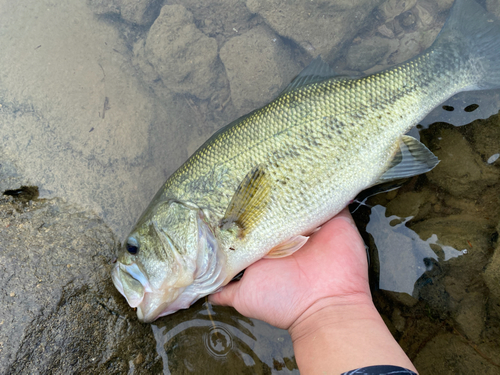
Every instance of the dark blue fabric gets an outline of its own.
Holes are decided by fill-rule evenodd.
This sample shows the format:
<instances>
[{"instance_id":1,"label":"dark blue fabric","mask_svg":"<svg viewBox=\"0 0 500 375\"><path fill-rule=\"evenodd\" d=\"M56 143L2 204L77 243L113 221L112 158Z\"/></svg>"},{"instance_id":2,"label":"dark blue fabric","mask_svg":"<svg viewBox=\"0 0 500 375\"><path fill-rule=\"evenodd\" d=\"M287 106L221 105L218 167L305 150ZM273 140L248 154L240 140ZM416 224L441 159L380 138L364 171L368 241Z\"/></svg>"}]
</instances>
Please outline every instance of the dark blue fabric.
<instances>
[{"instance_id":1,"label":"dark blue fabric","mask_svg":"<svg viewBox=\"0 0 500 375\"><path fill-rule=\"evenodd\" d=\"M346 372L340 375L417 375L416 373L407 369L398 366L384 365L380 365L376 366L371 366L353 370Z\"/></svg>"}]
</instances>

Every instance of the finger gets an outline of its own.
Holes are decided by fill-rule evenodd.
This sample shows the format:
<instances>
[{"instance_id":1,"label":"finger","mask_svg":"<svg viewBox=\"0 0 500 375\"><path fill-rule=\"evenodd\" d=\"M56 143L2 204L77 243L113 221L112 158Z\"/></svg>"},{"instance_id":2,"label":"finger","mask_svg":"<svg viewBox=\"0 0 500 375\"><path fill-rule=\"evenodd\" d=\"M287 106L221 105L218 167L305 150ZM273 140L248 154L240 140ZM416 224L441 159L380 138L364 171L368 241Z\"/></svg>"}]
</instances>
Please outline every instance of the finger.
<instances>
[{"instance_id":1,"label":"finger","mask_svg":"<svg viewBox=\"0 0 500 375\"><path fill-rule=\"evenodd\" d=\"M340 219L344 220L356 228L356 226L348 207L346 207L333 218L329 221L337 220L335 219Z\"/></svg>"},{"instance_id":2,"label":"finger","mask_svg":"<svg viewBox=\"0 0 500 375\"><path fill-rule=\"evenodd\" d=\"M234 307L234 299L239 289L239 281L234 281L223 287L223 289L219 292L212 294L208 296L209 302L215 305L230 306Z\"/></svg>"}]
</instances>

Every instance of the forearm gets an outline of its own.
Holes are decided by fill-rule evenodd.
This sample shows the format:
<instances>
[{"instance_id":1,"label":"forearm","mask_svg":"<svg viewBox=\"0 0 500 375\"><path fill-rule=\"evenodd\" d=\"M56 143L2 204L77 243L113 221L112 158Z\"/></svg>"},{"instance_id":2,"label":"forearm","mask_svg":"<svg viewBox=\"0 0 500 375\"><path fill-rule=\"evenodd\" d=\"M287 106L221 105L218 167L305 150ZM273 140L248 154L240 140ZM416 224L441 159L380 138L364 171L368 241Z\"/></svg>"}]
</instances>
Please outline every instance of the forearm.
<instances>
[{"instance_id":1,"label":"forearm","mask_svg":"<svg viewBox=\"0 0 500 375\"><path fill-rule=\"evenodd\" d=\"M392 336L373 304L369 301L355 304L339 304L335 299L325 299L317 303L306 311L289 329L294 345L295 355L301 374L340 374L347 371L366 366L379 365L391 365L400 366L416 372L412 363Z\"/></svg>"}]
</instances>

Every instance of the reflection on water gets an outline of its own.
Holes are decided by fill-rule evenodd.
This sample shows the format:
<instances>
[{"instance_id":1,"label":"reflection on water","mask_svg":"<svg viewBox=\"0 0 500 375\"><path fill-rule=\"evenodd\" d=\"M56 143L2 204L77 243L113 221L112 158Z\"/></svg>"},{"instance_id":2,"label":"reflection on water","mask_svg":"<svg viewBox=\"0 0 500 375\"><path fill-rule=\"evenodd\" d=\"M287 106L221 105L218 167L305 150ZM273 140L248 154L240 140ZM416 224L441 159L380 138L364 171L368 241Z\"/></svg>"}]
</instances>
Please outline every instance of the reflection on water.
<instances>
[{"instance_id":1,"label":"reflection on water","mask_svg":"<svg viewBox=\"0 0 500 375\"><path fill-rule=\"evenodd\" d=\"M378 250L379 278L378 283L379 289L409 294L416 298L420 297L417 282L425 272L433 269L433 261L446 261L466 253L466 249L459 251L450 246L438 245L438 237L434 234L426 240L422 240L418 234L404 225L413 217L401 218L395 215L386 217L386 207L378 205L371 208L370 220L365 230L371 235ZM443 254L438 256L439 251L434 251L431 245L439 248Z\"/></svg>"},{"instance_id":2,"label":"reflection on water","mask_svg":"<svg viewBox=\"0 0 500 375\"><path fill-rule=\"evenodd\" d=\"M182 311L166 319L161 319L152 325L153 332L157 342L157 350L163 361L165 374L199 373L216 374L245 374L298 373L292 349L290 337L286 331L278 329L258 320L249 319L238 314L229 308L213 306L207 302L194 304L188 311Z\"/></svg>"},{"instance_id":3,"label":"reflection on water","mask_svg":"<svg viewBox=\"0 0 500 375\"><path fill-rule=\"evenodd\" d=\"M498 90L492 91L488 91L466 92L460 93L449 99L426 116L419 124L421 126L425 128L436 122L444 122L458 126L462 126L470 123L478 119L486 119L498 112L500 100L500 93ZM473 107L470 105L478 105Z\"/></svg>"}]
</instances>

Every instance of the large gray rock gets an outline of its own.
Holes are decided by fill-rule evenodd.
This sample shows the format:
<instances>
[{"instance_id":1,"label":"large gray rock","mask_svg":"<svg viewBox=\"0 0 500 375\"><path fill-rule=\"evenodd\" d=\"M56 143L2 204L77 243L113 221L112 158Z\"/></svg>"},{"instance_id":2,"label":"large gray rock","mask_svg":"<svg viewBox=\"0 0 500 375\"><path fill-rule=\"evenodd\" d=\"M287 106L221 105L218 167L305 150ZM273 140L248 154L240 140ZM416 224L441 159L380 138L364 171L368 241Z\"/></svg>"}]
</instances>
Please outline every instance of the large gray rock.
<instances>
[{"instance_id":1,"label":"large gray rock","mask_svg":"<svg viewBox=\"0 0 500 375\"><path fill-rule=\"evenodd\" d=\"M366 24L366 18L382 0L366 0L353 2L349 0L333 1L326 0L314 1L275 0L271 1L263 0L247 0L247 6L252 12L261 15L272 28L280 35L293 40L307 51L312 56L322 55L323 59L328 60L337 53L342 46L342 43L351 38Z\"/></svg>"},{"instance_id":2,"label":"large gray rock","mask_svg":"<svg viewBox=\"0 0 500 375\"><path fill-rule=\"evenodd\" d=\"M164 84L170 91L181 94L189 94L201 99L209 99L215 94L220 95L220 91L225 89L227 82L222 65L218 57L218 48L216 40L205 35L196 27L192 14L181 5L165 5L162 9L160 14L150 29L145 46L146 56L161 78Z\"/></svg>"},{"instance_id":3,"label":"large gray rock","mask_svg":"<svg viewBox=\"0 0 500 375\"><path fill-rule=\"evenodd\" d=\"M230 83L232 101L241 116L251 110L266 104L298 74L300 67L292 60L289 48L284 45L280 37L264 26L259 26L241 35L232 38L220 49L220 57L225 67Z\"/></svg>"}]
</instances>

